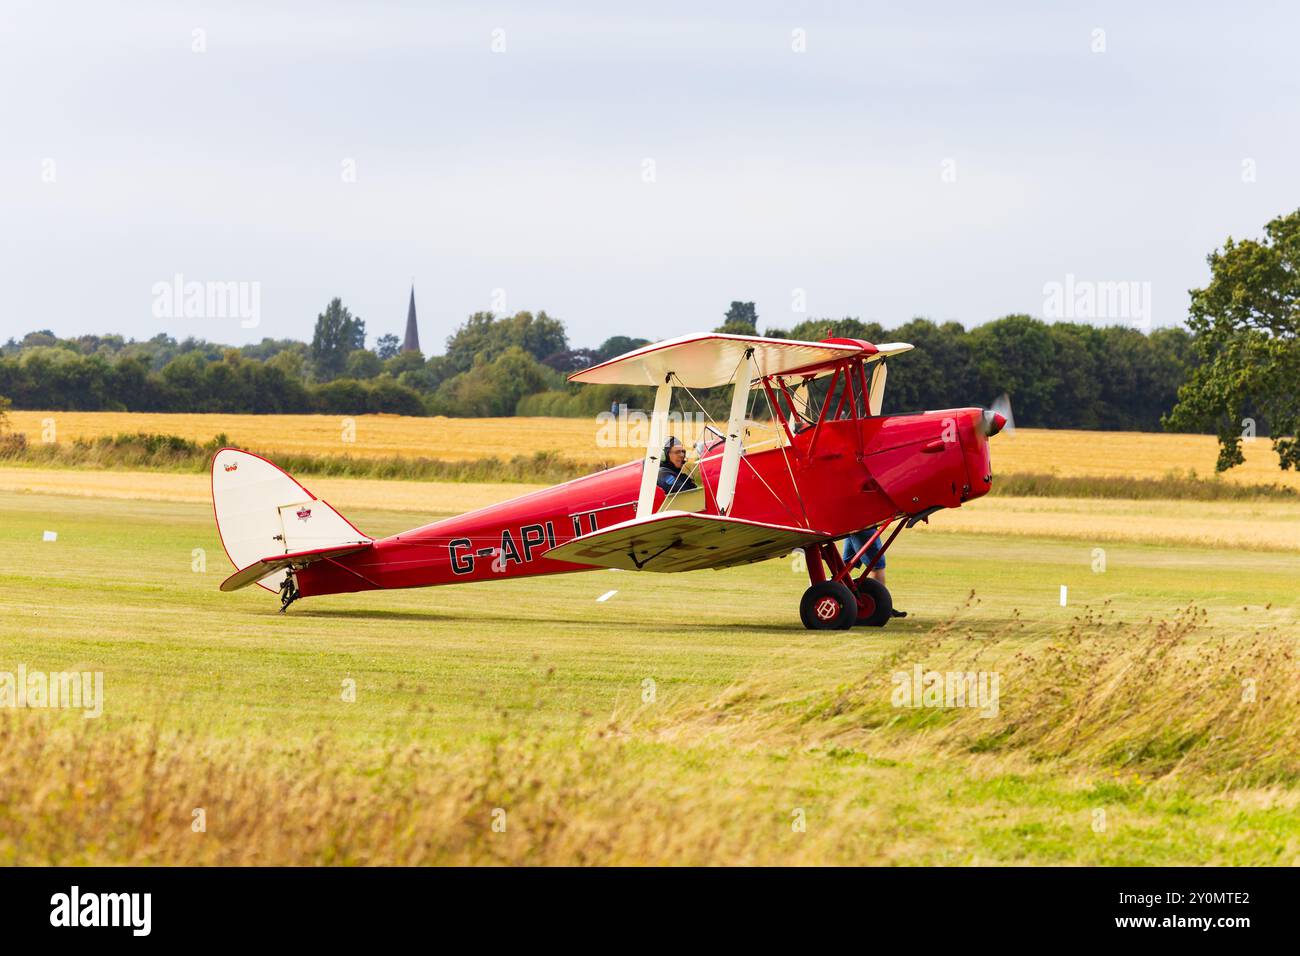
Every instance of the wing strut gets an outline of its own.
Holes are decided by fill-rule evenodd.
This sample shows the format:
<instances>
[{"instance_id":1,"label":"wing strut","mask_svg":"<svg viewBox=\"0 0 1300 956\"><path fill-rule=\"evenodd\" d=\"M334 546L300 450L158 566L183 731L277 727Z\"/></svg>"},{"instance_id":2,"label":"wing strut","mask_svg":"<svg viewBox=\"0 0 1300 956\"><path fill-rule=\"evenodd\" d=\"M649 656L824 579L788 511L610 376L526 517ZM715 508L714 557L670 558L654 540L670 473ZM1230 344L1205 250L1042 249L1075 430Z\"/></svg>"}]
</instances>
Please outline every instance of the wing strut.
<instances>
[{"instance_id":1,"label":"wing strut","mask_svg":"<svg viewBox=\"0 0 1300 956\"><path fill-rule=\"evenodd\" d=\"M728 513L734 494L738 475L748 397L753 378L754 350L750 347L744 353L735 373L735 381L727 429L726 442L719 474L716 498L719 513L724 515Z\"/></svg>"},{"instance_id":2,"label":"wing strut","mask_svg":"<svg viewBox=\"0 0 1300 956\"><path fill-rule=\"evenodd\" d=\"M665 381L658 386L649 429L649 435L639 490L636 513L638 519L649 517L653 513L654 499L662 452L662 446L666 436L666 426L672 389L670 382L672 373L668 373Z\"/></svg>"}]
</instances>

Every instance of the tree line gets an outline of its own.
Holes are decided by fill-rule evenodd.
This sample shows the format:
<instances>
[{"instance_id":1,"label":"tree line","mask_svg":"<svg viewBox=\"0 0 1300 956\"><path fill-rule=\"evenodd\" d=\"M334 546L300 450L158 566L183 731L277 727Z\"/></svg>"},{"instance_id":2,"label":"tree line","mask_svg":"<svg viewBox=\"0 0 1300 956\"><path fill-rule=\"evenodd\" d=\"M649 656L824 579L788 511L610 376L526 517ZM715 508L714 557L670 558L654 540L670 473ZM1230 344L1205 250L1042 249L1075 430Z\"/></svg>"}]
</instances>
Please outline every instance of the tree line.
<instances>
[{"instance_id":1,"label":"tree line","mask_svg":"<svg viewBox=\"0 0 1300 956\"><path fill-rule=\"evenodd\" d=\"M572 348L562 322L543 311L501 316L481 311L470 316L447 340L442 355L399 351L395 336L383 336L367 349L364 323L335 298L319 316L312 342L265 339L256 344L232 348L192 337L179 342L165 333L143 342L112 335L60 338L46 330L0 345L0 392L21 409L118 411L447 415L463 417L527 415L588 416L618 404L648 407L648 388L567 385L566 374L646 344L647 339L616 335L594 348ZM985 404L1004 391L1013 397L1019 422L1026 426L1137 430L1157 430L1198 361L1190 332L1176 327L1145 333L1131 327L1044 322L1026 315L1010 315L967 330L962 324L918 318L888 329L856 318L810 319L788 328L764 328L767 336L811 340L833 336L913 343L916 349L892 361L885 409L897 411ZM760 326L753 303L734 302L717 329L757 335ZM701 394L706 409L722 411L725 395Z\"/></svg>"},{"instance_id":2,"label":"tree line","mask_svg":"<svg viewBox=\"0 0 1300 956\"><path fill-rule=\"evenodd\" d=\"M1192 290L1188 326L1142 331L1132 327L1044 321L1017 313L968 329L958 323L917 318L889 329L859 318L809 319L788 328L764 328L766 336L816 340L829 336L910 342L917 348L892 362L885 411L924 410L986 403L1005 391L1011 396L1021 425L1062 428L1214 432L1220 442L1219 471L1242 462L1242 442L1269 434L1282 468L1300 467L1300 209L1269 221L1261 239L1228 240L1206 257L1212 278L1205 288ZM0 408L125 411L360 414L370 412L446 416L592 415L620 404L642 409L651 402L649 388L568 385L566 374L646 344L647 339L613 335L596 348L572 348L564 324L544 311L503 316L477 311L452 333L441 355L400 350L396 335L382 335L367 349L365 323L335 297L318 316L311 343L274 338L238 348L162 334L140 343L115 334L60 338L46 329L0 345ZM715 331L756 335L760 321L753 302L733 301ZM696 396L715 418L725 413L725 389Z\"/></svg>"}]
</instances>

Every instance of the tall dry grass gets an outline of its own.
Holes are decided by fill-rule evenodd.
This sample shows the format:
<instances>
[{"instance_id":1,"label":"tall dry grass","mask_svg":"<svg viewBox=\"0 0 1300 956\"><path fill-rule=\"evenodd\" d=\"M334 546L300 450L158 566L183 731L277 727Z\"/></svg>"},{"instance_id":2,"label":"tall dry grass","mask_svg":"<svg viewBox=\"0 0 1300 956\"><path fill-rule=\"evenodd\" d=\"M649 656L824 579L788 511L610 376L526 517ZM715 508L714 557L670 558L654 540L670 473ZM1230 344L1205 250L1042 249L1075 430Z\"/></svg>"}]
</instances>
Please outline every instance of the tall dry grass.
<instances>
[{"instance_id":1,"label":"tall dry grass","mask_svg":"<svg viewBox=\"0 0 1300 956\"><path fill-rule=\"evenodd\" d=\"M1300 501L1300 489L1279 482L1252 484L1215 478L1204 478L1192 473L1171 473L1158 477L1083 475L1068 475L1014 472L995 475L991 495L1002 497L1063 497L1085 499L1233 501L1268 499L1287 501Z\"/></svg>"},{"instance_id":2,"label":"tall dry grass","mask_svg":"<svg viewBox=\"0 0 1300 956\"><path fill-rule=\"evenodd\" d=\"M746 862L752 860L812 861L835 853L832 833L789 842L788 807L766 806L723 828L715 826L744 802L754 805L752 790L700 776L695 785L648 769L637 744L605 732L569 739L529 732L500 736L456 754L413 744L357 752L322 736L308 747L284 749L264 740L221 744L194 733L56 728L48 722L12 715L0 719L0 861L10 865L76 864L255 865L558 865ZM195 831L196 809L204 810L204 830Z\"/></svg>"},{"instance_id":3,"label":"tall dry grass","mask_svg":"<svg viewBox=\"0 0 1300 956\"><path fill-rule=\"evenodd\" d=\"M1027 639L1017 615L985 637L964 626L961 612L931 631L903 640L850 685L807 696L789 697L760 683L737 686L697 714L695 720L734 740L784 734L804 746L846 741L871 742L949 754L1007 754L1079 768L1133 771L1150 778L1222 788L1295 785L1300 779L1300 660L1295 635L1277 627L1234 630L1208 627L1205 611L1191 606L1169 620L1118 622L1109 610L1083 610L1068 627L1049 639ZM975 707L897 707L892 697L896 675L910 674L917 663L927 672L998 673L1000 695L996 716L985 716Z\"/></svg>"},{"instance_id":4,"label":"tall dry grass","mask_svg":"<svg viewBox=\"0 0 1300 956\"><path fill-rule=\"evenodd\" d=\"M1036 764L1048 772L1095 774L1112 771L1215 796L1262 787L1293 788L1300 773L1300 698L1295 641L1277 630L1227 633L1208 626L1204 612L1191 607L1170 620L1119 623L1107 612L1086 612L1050 639L1029 639L1016 617L988 637L976 636L961 612L932 631L903 640L849 685L825 689L789 673L749 681L705 705L685 705L659 717L631 709L557 733L501 724L461 751L419 744L345 745L325 735L299 747L262 739L231 741L148 723L126 726L21 711L0 714L0 864L495 864L816 863L895 859L907 846L876 804L841 786L819 810L818 827L792 835L789 807L818 797L783 779L795 763L848 752L1004 773ZM893 708L891 675L918 663L935 670L997 670L1001 676L1000 713L987 719L970 709ZM194 809L205 812L205 831L194 832ZM817 778L804 763L801 780Z\"/></svg>"}]
</instances>

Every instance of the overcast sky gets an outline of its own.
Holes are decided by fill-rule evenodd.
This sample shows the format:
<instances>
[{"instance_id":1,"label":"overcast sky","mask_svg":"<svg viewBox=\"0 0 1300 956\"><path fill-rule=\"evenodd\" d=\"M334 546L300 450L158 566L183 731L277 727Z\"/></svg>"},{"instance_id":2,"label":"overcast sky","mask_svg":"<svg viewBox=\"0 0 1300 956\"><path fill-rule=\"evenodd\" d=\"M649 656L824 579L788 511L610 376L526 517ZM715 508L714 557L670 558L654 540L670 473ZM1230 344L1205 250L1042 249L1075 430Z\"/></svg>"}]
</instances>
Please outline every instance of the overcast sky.
<instances>
[{"instance_id":1,"label":"overcast sky","mask_svg":"<svg viewBox=\"0 0 1300 956\"><path fill-rule=\"evenodd\" d=\"M593 345L616 333L658 338L716 326L731 299L756 300L762 329L816 316L854 315L892 325L917 315L976 324L1013 311L1043 315L1048 282L1147 282L1155 325L1182 322L1189 289L1206 281L1205 255L1227 236L1259 236L1267 219L1300 206L1300 75L1295 4L969 3L710 3L565 4L487 3L0 3L0 339L46 326L61 335L114 332L145 339L161 331L241 344L267 336L309 338L314 317L335 294L366 320L371 336L403 329L409 284L414 280L426 353L470 313L504 303L508 310L543 309L565 321L575 345ZM158 318L156 285L181 274L185 281L259 283L258 325L235 316Z\"/></svg>"}]
</instances>

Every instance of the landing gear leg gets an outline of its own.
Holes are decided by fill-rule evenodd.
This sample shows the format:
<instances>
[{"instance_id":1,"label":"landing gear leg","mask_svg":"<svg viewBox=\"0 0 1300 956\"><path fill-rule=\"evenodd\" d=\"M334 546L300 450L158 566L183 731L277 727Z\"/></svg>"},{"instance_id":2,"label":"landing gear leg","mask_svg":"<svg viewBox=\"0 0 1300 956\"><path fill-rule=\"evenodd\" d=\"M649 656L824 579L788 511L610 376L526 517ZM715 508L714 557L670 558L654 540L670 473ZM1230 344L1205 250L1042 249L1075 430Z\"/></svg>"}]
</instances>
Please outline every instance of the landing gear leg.
<instances>
[{"instance_id":1,"label":"landing gear leg","mask_svg":"<svg viewBox=\"0 0 1300 956\"><path fill-rule=\"evenodd\" d=\"M903 528L916 522L900 520L876 556L870 560L859 577L854 579L851 572L868 548L869 542L848 563L832 543L805 546L804 550L811 584L801 608L801 618L808 629L847 628L855 625L883 627L895 616L891 594L883 584L869 576L879 560ZM850 606L844 614L837 613L836 601ZM870 540L877 541L888 525L887 521Z\"/></svg>"},{"instance_id":2,"label":"landing gear leg","mask_svg":"<svg viewBox=\"0 0 1300 956\"><path fill-rule=\"evenodd\" d=\"M286 576L280 586L280 592L281 604L280 613L284 614L292 603L300 598L300 594L292 570L288 570Z\"/></svg>"}]
</instances>

